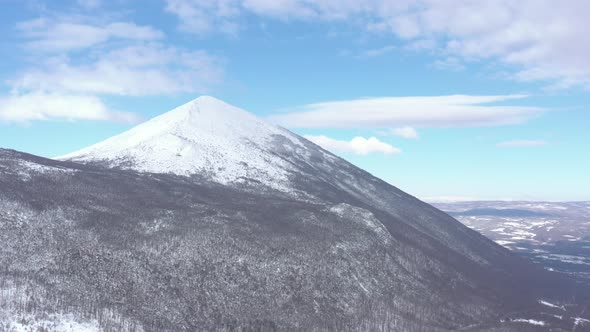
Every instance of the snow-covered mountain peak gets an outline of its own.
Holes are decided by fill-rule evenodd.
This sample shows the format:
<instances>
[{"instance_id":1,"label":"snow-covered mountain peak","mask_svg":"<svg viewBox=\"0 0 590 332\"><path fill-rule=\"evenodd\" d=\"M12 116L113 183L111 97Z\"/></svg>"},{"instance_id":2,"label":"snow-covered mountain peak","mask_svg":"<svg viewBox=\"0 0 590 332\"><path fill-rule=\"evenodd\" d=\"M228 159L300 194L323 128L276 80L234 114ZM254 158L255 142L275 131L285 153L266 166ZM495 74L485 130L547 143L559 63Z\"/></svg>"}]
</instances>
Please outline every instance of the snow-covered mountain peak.
<instances>
[{"instance_id":1,"label":"snow-covered mountain peak","mask_svg":"<svg viewBox=\"0 0 590 332\"><path fill-rule=\"evenodd\" d=\"M252 114L213 97L207 96L201 96L171 111L153 119L159 121L152 121L162 124L168 123L177 125L172 129L208 131L215 131L226 130L230 129L236 131L231 135L241 135L245 134L250 135L249 130L258 129L262 126L267 130L274 131L274 128Z\"/></svg>"},{"instance_id":2,"label":"snow-covered mountain peak","mask_svg":"<svg viewBox=\"0 0 590 332\"><path fill-rule=\"evenodd\" d=\"M277 134L277 128L271 126L254 115L215 98L207 96L202 96L148 121L130 130L125 138L135 141L135 139L142 140L148 137L154 137L162 135L175 135L190 139L200 138L204 139L203 135L219 136L223 135L229 138L247 137Z\"/></svg>"},{"instance_id":3,"label":"snow-covered mountain peak","mask_svg":"<svg viewBox=\"0 0 590 332\"><path fill-rule=\"evenodd\" d=\"M203 96L137 126L121 134L79 151L57 158L63 160L82 162L102 163L109 166L154 173L171 173L179 175L204 175L219 183L239 183L252 179L277 189L289 189L288 176L290 165L272 151L279 136L291 142L291 146L303 148L300 138L286 130L269 124L252 114L212 97Z\"/></svg>"}]
</instances>

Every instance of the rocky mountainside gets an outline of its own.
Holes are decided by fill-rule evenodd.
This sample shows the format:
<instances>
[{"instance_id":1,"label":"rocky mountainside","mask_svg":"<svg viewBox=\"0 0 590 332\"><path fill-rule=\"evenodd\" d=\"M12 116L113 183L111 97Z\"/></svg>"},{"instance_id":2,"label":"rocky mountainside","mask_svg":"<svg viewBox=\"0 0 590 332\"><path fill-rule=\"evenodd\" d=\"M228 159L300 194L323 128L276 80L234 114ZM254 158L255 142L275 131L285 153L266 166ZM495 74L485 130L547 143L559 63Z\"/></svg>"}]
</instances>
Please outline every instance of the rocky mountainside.
<instances>
[{"instance_id":1,"label":"rocky mountainside","mask_svg":"<svg viewBox=\"0 0 590 332\"><path fill-rule=\"evenodd\" d=\"M255 116L210 97L202 97L105 141L55 160L0 149L0 330L31 328L115 331L276 330L432 331L463 330L519 331L582 328L587 315L583 306L589 302L588 291L571 280L532 264L466 227L448 215L386 183L287 130L269 125Z\"/></svg>"}]
</instances>

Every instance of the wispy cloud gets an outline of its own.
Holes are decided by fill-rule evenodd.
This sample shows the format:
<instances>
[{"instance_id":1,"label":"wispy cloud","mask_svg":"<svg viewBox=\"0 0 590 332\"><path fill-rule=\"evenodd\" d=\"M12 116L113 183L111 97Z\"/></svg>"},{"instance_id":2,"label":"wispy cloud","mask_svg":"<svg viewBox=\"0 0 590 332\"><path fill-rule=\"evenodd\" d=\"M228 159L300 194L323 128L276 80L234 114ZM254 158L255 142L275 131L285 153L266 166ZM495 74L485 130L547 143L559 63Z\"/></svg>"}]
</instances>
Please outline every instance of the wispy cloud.
<instances>
[{"instance_id":1,"label":"wispy cloud","mask_svg":"<svg viewBox=\"0 0 590 332\"><path fill-rule=\"evenodd\" d=\"M59 19L39 18L32 20L24 21L17 24L17 29L26 40L25 45L28 49L34 52L59 52L83 49L106 42L113 39L120 39L132 41L151 41L161 39L165 36L163 33L149 26L141 26L131 22L113 22L101 24L94 24L82 23L83 20L77 17L60 17Z\"/></svg>"},{"instance_id":2,"label":"wispy cloud","mask_svg":"<svg viewBox=\"0 0 590 332\"><path fill-rule=\"evenodd\" d=\"M166 0L166 11L170 12L178 17L180 21L180 29L187 32L198 34L205 34L214 31L221 31L230 34L235 34L238 30L238 25L234 19L241 14L241 9L238 3L232 0L195 1L187 0Z\"/></svg>"},{"instance_id":3,"label":"wispy cloud","mask_svg":"<svg viewBox=\"0 0 590 332\"><path fill-rule=\"evenodd\" d=\"M516 74L511 78L527 81L549 81L554 87L565 88L576 86L590 87L590 41L587 37L587 14L590 10L590 2L583 0L571 0L556 6L549 0L528 0L516 2L511 0L477 1L402 0L398 1L382 0L360 1L310 0L212 0L208 1L188 0L167 0L167 10L178 16L182 30L201 34L213 31L231 31L235 33L248 15L253 15L281 20L299 20L305 22L326 21L355 25L361 31L392 35L401 39L400 45L411 49L433 51L441 56L436 66L455 70L462 65L460 59L470 61L487 60L496 61L516 68ZM366 51L370 54L384 54L381 48Z\"/></svg>"},{"instance_id":4,"label":"wispy cloud","mask_svg":"<svg viewBox=\"0 0 590 332\"><path fill-rule=\"evenodd\" d=\"M223 75L221 60L203 51L188 51L162 45L158 43L150 43L118 48L100 52L98 59L91 59L82 64L75 64L67 57L50 58L38 66L26 70L9 82L12 86L14 91L21 92L34 91L48 93L65 93L134 96L175 94L176 93L205 91L207 87L220 81Z\"/></svg>"},{"instance_id":5,"label":"wispy cloud","mask_svg":"<svg viewBox=\"0 0 590 332\"><path fill-rule=\"evenodd\" d=\"M547 141L537 140L513 140L511 141L507 141L496 144L496 146L501 147L535 147L547 145Z\"/></svg>"},{"instance_id":6,"label":"wispy cloud","mask_svg":"<svg viewBox=\"0 0 590 332\"><path fill-rule=\"evenodd\" d=\"M101 6L102 5L102 1L100 0L77 0L77 3L81 6L86 9L95 9Z\"/></svg>"},{"instance_id":7,"label":"wispy cloud","mask_svg":"<svg viewBox=\"0 0 590 332\"><path fill-rule=\"evenodd\" d=\"M463 64L461 60L456 57L449 57L440 59L434 61L433 66L438 69L456 71L460 71L465 69L465 65Z\"/></svg>"},{"instance_id":8,"label":"wispy cloud","mask_svg":"<svg viewBox=\"0 0 590 332\"><path fill-rule=\"evenodd\" d=\"M373 57L377 57L386 54L395 50L397 46L392 45L388 45L380 48L366 50L362 52L361 57L366 57L368 58Z\"/></svg>"},{"instance_id":9,"label":"wispy cloud","mask_svg":"<svg viewBox=\"0 0 590 332\"><path fill-rule=\"evenodd\" d=\"M396 136L408 139L418 139L419 135L417 131L413 127L409 127L405 127L393 128L389 133L394 136Z\"/></svg>"},{"instance_id":10,"label":"wispy cloud","mask_svg":"<svg viewBox=\"0 0 590 332\"><path fill-rule=\"evenodd\" d=\"M99 98L91 96L60 95L54 94L48 95L44 94L29 94L4 97L0 97L0 121L5 122L26 122L48 120L65 120L69 121L76 120L111 121L129 123L136 123L140 121L140 117L132 113L122 112L113 110L106 106Z\"/></svg>"},{"instance_id":11,"label":"wispy cloud","mask_svg":"<svg viewBox=\"0 0 590 332\"><path fill-rule=\"evenodd\" d=\"M366 138L358 136L349 141L335 139L321 135L317 136L311 135L306 135L305 138L325 149L336 153L340 152L357 154L362 155L366 155L374 153L387 154L387 155L392 154L400 153L401 150L387 143L381 141L375 137Z\"/></svg>"},{"instance_id":12,"label":"wispy cloud","mask_svg":"<svg viewBox=\"0 0 590 332\"><path fill-rule=\"evenodd\" d=\"M44 17L20 22L16 24L17 37L21 38L20 46L27 50L26 66L6 81L11 90L10 95L0 96L0 119L5 122L37 121L58 119L73 120L92 120L134 122L137 116L109 109L101 99L107 96L130 96L171 95L181 93L202 93L223 80L223 59L203 50L180 48L167 43L165 33L153 27L119 19L121 15L109 15L100 9L101 1L93 0L77 1L82 8L97 11L92 16L77 14L48 14ZM119 17L113 22L111 17Z\"/></svg>"},{"instance_id":13,"label":"wispy cloud","mask_svg":"<svg viewBox=\"0 0 590 332\"><path fill-rule=\"evenodd\" d=\"M341 101L326 102L305 105L291 109L287 114L276 114L270 117L271 121L287 127L328 128L391 128L408 126L413 127L456 127L487 126L516 124L524 122L545 110L539 107L492 105L487 104L526 98L526 95L477 96L460 95L448 96L396 97L369 98Z\"/></svg>"}]
</instances>

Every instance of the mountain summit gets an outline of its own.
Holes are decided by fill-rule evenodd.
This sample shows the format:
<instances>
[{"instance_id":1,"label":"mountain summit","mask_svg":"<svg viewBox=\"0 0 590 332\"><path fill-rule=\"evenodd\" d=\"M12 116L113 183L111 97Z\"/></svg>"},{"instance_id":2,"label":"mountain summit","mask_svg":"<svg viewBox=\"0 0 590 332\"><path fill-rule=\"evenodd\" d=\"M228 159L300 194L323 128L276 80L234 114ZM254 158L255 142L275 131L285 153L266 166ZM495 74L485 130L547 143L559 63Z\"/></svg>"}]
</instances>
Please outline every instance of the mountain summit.
<instances>
[{"instance_id":1,"label":"mountain summit","mask_svg":"<svg viewBox=\"0 0 590 332\"><path fill-rule=\"evenodd\" d=\"M265 331L286 330L309 331L491 331L572 330L580 319L590 319L582 308L589 303L587 290L512 253L436 209L287 130L273 126L244 111L210 97L201 97L103 142L55 160L0 149L0 331L22 330L23 321L32 329L59 330L59 326L93 326L95 331Z\"/></svg>"},{"instance_id":2,"label":"mountain summit","mask_svg":"<svg viewBox=\"0 0 590 332\"><path fill-rule=\"evenodd\" d=\"M291 146L302 148L303 144L300 138L286 130L270 125L252 114L210 96L202 96L168 112L156 117L121 134L79 151L58 158L57 159L88 163L101 163L107 166L153 173L170 173L178 175L197 175L206 176L221 184L240 183L247 179L254 179L276 189L287 189L289 164L274 153L275 145L279 139L288 141Z\"/></svg>"}]
</instances>

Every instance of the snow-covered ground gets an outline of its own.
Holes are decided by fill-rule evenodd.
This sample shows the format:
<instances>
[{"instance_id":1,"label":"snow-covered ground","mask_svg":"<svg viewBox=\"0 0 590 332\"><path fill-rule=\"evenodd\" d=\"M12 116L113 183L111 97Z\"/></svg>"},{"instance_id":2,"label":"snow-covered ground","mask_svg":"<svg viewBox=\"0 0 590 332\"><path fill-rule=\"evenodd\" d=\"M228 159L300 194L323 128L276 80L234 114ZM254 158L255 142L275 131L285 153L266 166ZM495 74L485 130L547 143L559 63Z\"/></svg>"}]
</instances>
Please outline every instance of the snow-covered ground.
<instances>
[{"instance_id":1,"label":"snow-covered ground","mask_svg":"<svg viewBox=\"0 0 590 332\"><path fill-rule=\"evenodd\" d=\"M72 174L76 171L72 169L58 167L54 166L48 166L27 161L21 160L16 164L9 168L4 168L0 165L0 171L13 174L18 177L26 181L31 179L31 177L37 174L44 174L48 175L53 174L55 175L60 174Z\"/></svg>"},{"instance_id":2,"label":"snow-covered ground","mask_svg":"<svg viewBox=\"0 0 590 332\"><path fill-rule=\"evenodd\" d=\"M584 326L590 326L590 320L578 317L574 318L574 325L575 327Z\"/></svg>"},{"instance_id":3,"label":"snow-covered ground","mask_svg":"<svg viewBox=\"0 0 590 332\"><path fill-rule=\"evenodd\" d=\"M539 300L539 303L545 306L552 308L556 308L560 309L564 311L566 310L564 306L560 305L558 305L548 302L544 300Z\"/></svg>"},{"instance_id":4,"label":"snow-covered ground","mask_svg":"<svg viewBox=\"0 0 590 332\"><path fill-rule=\"evenodd\" d=\"M34 332L41 331L64 332L96 332L100 331L98 322L95 320L84 320L70 314L43 314L40 318L33 315L21 316L23 315L0 315L0 330L10 332Z\"/></svg>"},{"instance_id":5,"label":"snow-covered ground","mask_svg":"<svg viewBox=\"0 0 590 332\"><path fill-rule=\"evenodd\" d=\"M513 319L510 321L515 322L527 323L529 324L539 326L545 326L546 324L545 322L537 320L531 319L525 319L519 318L517 319Z\"/></svg>"}]
</instances>

